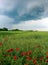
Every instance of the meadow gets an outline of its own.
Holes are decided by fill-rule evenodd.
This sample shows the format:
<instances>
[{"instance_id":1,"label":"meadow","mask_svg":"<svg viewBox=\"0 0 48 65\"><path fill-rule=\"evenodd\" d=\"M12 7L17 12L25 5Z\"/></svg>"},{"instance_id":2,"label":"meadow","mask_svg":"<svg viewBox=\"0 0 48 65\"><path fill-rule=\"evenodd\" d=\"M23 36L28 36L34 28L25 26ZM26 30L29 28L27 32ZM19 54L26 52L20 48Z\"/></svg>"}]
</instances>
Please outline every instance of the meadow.
<instances>
[{"instance_id":1,"label":"meadow","mask_svg":"<svg viewBox=\"0 0 48 65\"><path fill-rule=\"evenodd\" d=\"M37 32L33 31L35 32L31 31L0 31L0 65L48 65L48 32L39 32L35 31Z\"/></svg>"}]
</instances>

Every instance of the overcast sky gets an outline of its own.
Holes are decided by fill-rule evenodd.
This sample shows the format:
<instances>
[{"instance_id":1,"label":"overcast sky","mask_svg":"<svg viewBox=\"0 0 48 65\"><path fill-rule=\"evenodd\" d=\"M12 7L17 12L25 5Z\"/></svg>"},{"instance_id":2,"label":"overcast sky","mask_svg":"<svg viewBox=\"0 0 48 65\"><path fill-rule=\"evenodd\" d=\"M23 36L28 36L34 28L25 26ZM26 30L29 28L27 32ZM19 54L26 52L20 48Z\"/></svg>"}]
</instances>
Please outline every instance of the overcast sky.
<instances>
[{"instance_id":1,"label":"overcast sky","mask_svg":"<svg viewBox=\"0 0 48 65\"><path fill-rule=\"evenodd\" d=\"M16 28L24 30L33 30L31 29L36 30L43 30L48 31L48 0L0 0L0 28L6 27L10 29L16 29Z\"/></svg>"}]
</instances>

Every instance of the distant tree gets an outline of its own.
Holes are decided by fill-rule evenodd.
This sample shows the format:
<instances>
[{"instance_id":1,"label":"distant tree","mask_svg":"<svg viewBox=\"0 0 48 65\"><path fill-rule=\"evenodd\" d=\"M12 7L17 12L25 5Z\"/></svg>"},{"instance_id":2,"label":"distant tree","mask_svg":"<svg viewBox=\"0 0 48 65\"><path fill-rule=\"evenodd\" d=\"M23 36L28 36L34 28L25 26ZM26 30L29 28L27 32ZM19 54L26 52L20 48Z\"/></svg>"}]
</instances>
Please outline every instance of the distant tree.
<instances>
[{"instance_id":1,"label":"distant tree","mask_svg":"<svg viewBox=\"0 0 48 65\"><path fill-rule=\"evenodd\" d=\"M16 29L16 31L21 31L18 29Z\"/></svg>"},{"instance_id":2,"label":"distant tree","mask_svg":"<svg viewBox=\"0 0 48 65\"><path fill-rule=\"evenodd\" d=\"M18 29L12 29L12 31L21 31Z\"/></svg>"},{"instance_id":3,"label":"distant tree","mask_svg":"<svg viewBox=\"0 0 48 65\"><path fill-rule=\"evenodd\" d=\"M2 31L4 30L0 28L0 31Z\"/></svg>"},{"instance_id":4,"label":"distant tree","mask_svg":"<svg viewBox=\"0 0 48 65\"><path fill-rule=\"evenodd\" d=\"M3 28L3 31L8 31L8 28Z\"/></svg>"}]
</instances>

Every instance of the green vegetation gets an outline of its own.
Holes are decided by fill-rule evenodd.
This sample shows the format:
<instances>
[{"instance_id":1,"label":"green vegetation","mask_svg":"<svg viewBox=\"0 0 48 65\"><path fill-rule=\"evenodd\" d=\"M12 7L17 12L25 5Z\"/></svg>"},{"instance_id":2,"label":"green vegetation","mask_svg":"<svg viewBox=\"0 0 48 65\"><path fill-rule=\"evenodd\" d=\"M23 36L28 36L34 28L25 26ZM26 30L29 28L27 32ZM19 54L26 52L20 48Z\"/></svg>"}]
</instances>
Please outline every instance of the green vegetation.
<instances>
[{"instance_id":1,"label":"green vegetation","mask_svg":"<svg viewBox=\"0 0 48 65\"><path fill-rule=\"evenodd\" d=\"M10 30L9 29L4 27L5 28L0 28L0 31L8 31ZM12 29L12 30L9 31L21 31L22 30L17 29Z\"/></svg>"},{"instance_id":2,"label":"green vegetation","mask_svg":"<svg viewBox=\"0 0 48 65\"><path fill-rule=\"evenodd\" d=\"M35 32L31 31L0 31L0 65L48 65L48 32L39 32L35 31L37 32L33 31ZM27 53L30 51L31 51L31 54L30 55L27 54L27 56L25 55L25 51ZM21 54L23 51L24 53L24 54L22 57ZM11 52L9 52L9 49L11 49ZM27 61L26 58L27 57L29 56L29 58L27 58ZM17 49L17 50L16 51L16 49ZM19 49L19 50L18 51L18 49ZM8 50L8 51L7 52L7 50ZM18 58L17 59L17 57L18 57Z\"/></svg>"}]
</instances>

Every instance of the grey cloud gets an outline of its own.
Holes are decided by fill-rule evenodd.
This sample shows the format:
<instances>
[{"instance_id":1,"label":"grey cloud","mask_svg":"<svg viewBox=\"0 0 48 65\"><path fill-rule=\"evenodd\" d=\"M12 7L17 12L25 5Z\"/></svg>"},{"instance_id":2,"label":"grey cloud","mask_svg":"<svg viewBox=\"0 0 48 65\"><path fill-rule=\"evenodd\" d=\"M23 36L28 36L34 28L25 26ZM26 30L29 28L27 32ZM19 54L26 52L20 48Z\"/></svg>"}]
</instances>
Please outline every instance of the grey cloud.
<instances>
[{"instance_id":1,"label":"grey cloud","mask_svg":"<svg viewBox=\"0 0 48 65\"><path fill-rule=\"evenodd\" d=\"M1 22L0 22L1 25L4 26L1 24L1 22L6 26L6 24L8 24L10 28L10 23L7 23L7 22L12 21L12 24L15 24L16 23L17 24L18 23L19 24L20 22L23 22L28 20L38 20L38 19L45 18L45 17L48 17L48 0L0 0L0 15L2 15L0 16L0 20L1 20ZM6 16L3 20L5 20L2 22L2 20L1 20L1 16L3 15L3 16ZM8 17L12 19L13 18L14 20L7 19L7 20L5 18ZM7 21L7 22L4 21ZM4 22L5 22L5 23ZM30 22L31 23L31 22ZM6 23L6 24L5 24Z\"/></svg>"}]
</instances>

